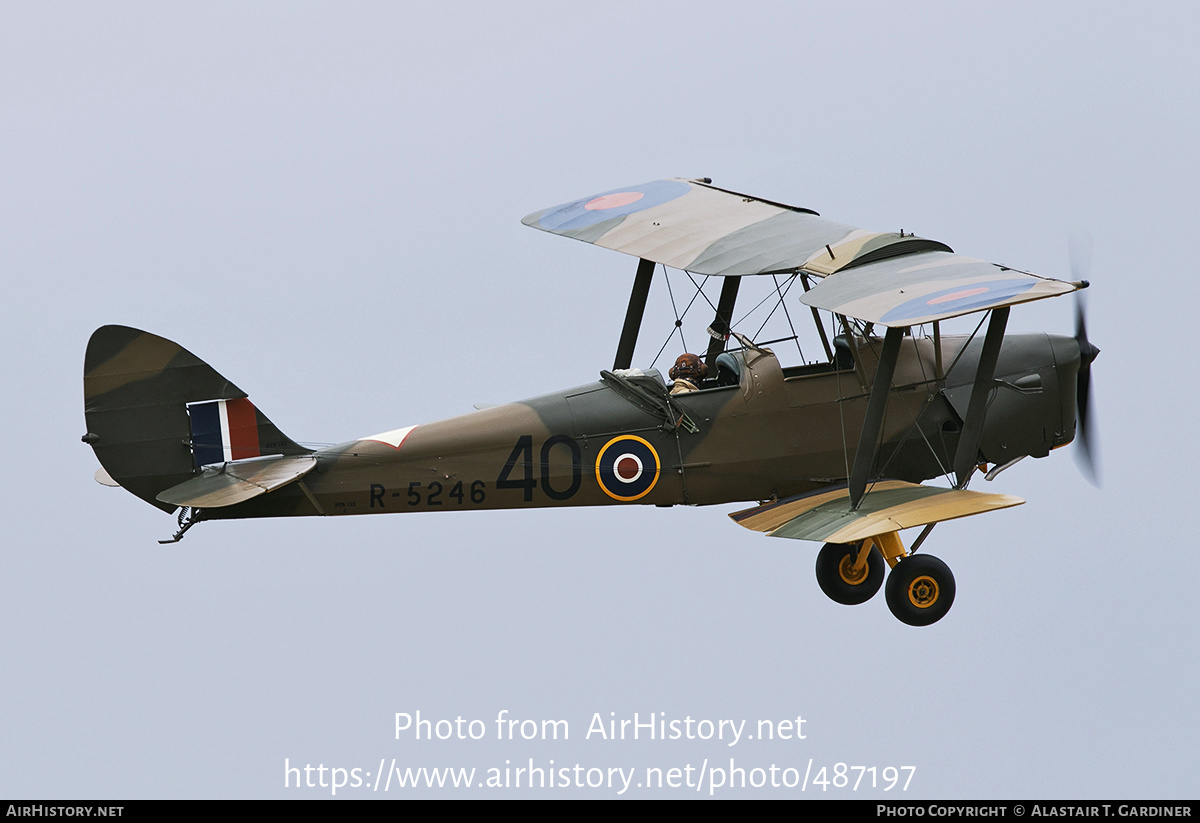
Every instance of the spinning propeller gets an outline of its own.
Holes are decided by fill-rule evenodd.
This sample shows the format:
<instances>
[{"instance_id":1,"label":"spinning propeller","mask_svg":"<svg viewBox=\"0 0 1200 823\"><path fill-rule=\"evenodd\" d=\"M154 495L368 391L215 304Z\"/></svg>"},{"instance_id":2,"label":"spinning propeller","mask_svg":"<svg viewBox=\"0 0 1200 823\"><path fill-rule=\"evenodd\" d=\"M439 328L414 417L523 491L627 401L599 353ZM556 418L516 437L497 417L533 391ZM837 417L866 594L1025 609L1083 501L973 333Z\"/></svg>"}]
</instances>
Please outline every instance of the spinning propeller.
<instances>
[{"instance_id":1,"label":"spinning propeller","mask_svg":"<svg viewBox=\"0 0 1200 823\"><path fill-rule=\"evenodd\" d=\"M1081 292L1076 292L1076 311L1075 338L1079 347L1081 360L1077 381L1077 418L1078 422L1076 460L1081 472L1091 484L1099 487L1099 475L1098 456L1093 429L1094 416L1092 412L1090 392L1090 368L1100 350L1088 340L1086 324L1086 296ZM1086 275L1090 273L1090 242L1085 238L1071 237L1071 270L1074 279L1088 285Z\"/></svg>"}]
</instances>

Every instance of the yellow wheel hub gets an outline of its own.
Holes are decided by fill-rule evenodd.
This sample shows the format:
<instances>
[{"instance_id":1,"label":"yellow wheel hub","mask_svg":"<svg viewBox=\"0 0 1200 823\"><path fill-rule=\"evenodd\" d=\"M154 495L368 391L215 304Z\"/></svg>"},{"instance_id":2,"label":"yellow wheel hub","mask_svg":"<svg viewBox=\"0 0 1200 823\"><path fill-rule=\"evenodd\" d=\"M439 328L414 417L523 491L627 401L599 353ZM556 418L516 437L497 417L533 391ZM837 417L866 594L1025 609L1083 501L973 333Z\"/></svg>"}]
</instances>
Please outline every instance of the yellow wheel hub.
<instances>
[{"instance_id":1,"label":"yellow wheel hub","mask_svg":"<svg viewBox=\"0 0 1200 823\"><path fill-rule=\"evenodd\" d=\"M859 585L865 581L869 573L869 565L864 563L861 567L856 568L850 556L846 555L840 562L838 568L839 575L842 580L849 585Z\"/></svg>"},{"instance_id":2,"label":"yellow wheel hub","mask_svg":"<svg viewBox=\"0 0 1200 823\"><path fill-rule=\"evenodd\" d=\"M908 586L907 595L912 605L918 608L925 609L935 605L939 596L939 589L936 579L927 575L922 575L915 578Z\"/></svg>"}]
</instances>

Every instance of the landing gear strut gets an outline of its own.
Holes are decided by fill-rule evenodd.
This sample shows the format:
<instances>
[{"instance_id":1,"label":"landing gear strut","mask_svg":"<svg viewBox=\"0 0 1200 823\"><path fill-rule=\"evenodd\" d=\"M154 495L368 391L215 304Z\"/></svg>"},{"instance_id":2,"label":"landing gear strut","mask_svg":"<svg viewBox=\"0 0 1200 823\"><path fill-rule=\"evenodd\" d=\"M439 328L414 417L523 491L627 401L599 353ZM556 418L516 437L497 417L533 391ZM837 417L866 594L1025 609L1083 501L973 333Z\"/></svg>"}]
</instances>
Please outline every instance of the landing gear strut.
<instances>
[{"instance_id":1,"label":"landing gear strut","mask_svg":"<svg viewBox=\"0 0 1200 823\"><path fill-rule=\"evenodd\" d=\"M886 564L892 567L890 574L886 574L885 596L889 609L898 620L912 626L924 626L939 621L951 608L955 594L955 581L949 567L938 558L926 554L917 555L906 552L897 532L892 532L867 538L859 543L826 543L818 555L816 563L816 578L823 592L833 601L846 605L861 604L873 597L884 582ZM919 545L924 536L924 532L914 545Z\"/></svg>"}]
</instances>

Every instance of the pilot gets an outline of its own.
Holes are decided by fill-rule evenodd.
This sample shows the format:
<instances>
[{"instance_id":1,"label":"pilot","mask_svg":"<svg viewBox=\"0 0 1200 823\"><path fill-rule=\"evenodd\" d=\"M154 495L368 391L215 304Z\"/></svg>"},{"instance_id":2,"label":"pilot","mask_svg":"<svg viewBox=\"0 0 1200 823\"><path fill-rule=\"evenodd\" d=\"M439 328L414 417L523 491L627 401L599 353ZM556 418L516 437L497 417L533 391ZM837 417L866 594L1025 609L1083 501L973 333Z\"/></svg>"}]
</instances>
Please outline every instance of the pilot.
<instances>
[{"instance_id":1,"label":"pilot","mask_svg":"<svg viewBox=\"0 0 1200 823\"><path fill-rule=\"evenodd\" d=\"M701 381L708 376L708 367L696 354L684 353L678 357L674 365L669 371L669 376L673 382L670 389L670 394L673 395L697 391Z\"/></svg>"}]
</instances>

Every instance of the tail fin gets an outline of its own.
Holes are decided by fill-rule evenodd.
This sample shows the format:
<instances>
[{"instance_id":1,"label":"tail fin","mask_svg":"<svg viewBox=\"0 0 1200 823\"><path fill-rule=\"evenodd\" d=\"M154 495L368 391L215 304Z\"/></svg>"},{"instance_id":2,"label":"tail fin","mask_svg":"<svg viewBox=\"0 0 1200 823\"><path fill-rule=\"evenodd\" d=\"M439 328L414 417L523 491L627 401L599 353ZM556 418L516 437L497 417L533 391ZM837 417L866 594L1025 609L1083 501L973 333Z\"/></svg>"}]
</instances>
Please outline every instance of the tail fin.
<instances>
[{"instance_id":1,"label":"tail fin","mask_svg":"<svg viewBox=\"0 0 1200 823\"><path fill-rule=\"evenodd\" d=\"M87 432L82 439L92 446L103 468L116 482L138 497L168 512L176 506L156 500L158 493L189 479L205 464L271 454L306 454L310 452L287 437L246 399L248 395L182 346L150 333L122 326L104 326L94 332L87 346L84 370L84 392Z\"/></svg>"}]
</instances>

